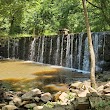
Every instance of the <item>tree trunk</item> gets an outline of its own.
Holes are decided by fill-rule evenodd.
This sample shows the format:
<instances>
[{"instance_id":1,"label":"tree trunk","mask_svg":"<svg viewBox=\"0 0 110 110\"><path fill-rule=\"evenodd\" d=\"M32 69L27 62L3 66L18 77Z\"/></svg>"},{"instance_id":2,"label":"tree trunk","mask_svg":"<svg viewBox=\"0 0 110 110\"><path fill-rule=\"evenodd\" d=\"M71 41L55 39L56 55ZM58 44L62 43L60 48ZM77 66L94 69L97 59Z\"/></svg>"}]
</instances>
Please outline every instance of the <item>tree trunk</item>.
<instances>
[{"instance_id":1,"label":"tree trunk","mask_svg":"<svg viewBox=\"0 0 110 110\"><path fill-rule=\"evenodd\" d=\"M95 56L92 42L91 32L88 18L87 9L86 4L86 0L82 0L84 12L85 20L86 28L87 30L88 42L90 54L90 61L91 59L90 63L91 61L90 66L91 66L90 69L90 75L91 83L91 87L95 88L96 90L96 86L95 75Z\"/></svg>"}]
</instances>

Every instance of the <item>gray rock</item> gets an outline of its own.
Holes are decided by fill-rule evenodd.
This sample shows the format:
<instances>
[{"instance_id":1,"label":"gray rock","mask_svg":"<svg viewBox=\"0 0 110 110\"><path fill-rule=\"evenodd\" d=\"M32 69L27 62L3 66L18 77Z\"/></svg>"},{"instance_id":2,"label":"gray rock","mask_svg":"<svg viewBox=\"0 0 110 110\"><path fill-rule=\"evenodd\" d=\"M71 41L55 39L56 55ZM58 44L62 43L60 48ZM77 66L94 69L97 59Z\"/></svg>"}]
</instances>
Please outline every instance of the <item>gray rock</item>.
<instances>
[{"instance_id":1,"label":"gray rock","mask_svg":"<svg viewBox=\"0 0 110 110\"><path fill-rule=\"evenodd\" d=\"M32 109L35 110L43 110L43 106L36 106Z\"/></svg>"},{"instance_id":2,"label":"gray rock","mask_svg":"<svg viewBox=\"0 0 110 110\"><path fill-rule=\"evenodd\" d=\"M106 94L110 93L110 88L107 88L102 91Z\"/></svg>"},{"instance_id":3,"label":"gray rock","mask_svg":"<svg viewBox=\"0 0 110 110\"><path fill-rule=\"evenodd\" d=\"M40 99L39 97L35 97L34 99L37 103L38 101L39 103Z\"/></svg>"},{"instance_id":4,"label":"gray rock","mask_svg":"<svg viewBox=\"0 0 110 110\"><path fill-rule=\"evenodd\" d=\"M0 109L1 108L6 105L5 103L1 103L0 105Z\"/></svg>"},{"instance_id":5,"label":"gray rock","mask_svg":"<svg viewBox=\"0 0 110 110\"><path fill-rule=\"evenodd\" d=\"M17 107L13 105L7 105L3 107L2 106L2 110L13 110L17 109Z\"/></svg>"},{"instance_id":6,"label":"gray rock","mask_svg":"<svg viewBox=\"0 0 110 110\"><path fill-rule=\"evenodd\" d=\"M64 92L59 96L59 98L63 103L67 103L68 99L68 94Z\"/></svg>"},{"instance_id":7,"label":"gray rock","mask_svg":"<svg viewBox=\"0 0 110 110\"><path fill-rule=\"evenodd\" d=\"M83 92L78 93L78 97L86 97L86 95L90 92L88 90L84 90Z\"/></svg>"},{"instance_id":8,"label":"gray rock","mask_svg":"<svg viewBox=\"0 0 110 110\"><path fill-rule=\"evenodd\" d=\"M21 99L24 100L29 100L33 99L33 97L41 94L41 90L37 89L33 89L35 90L32 90L28 92L23 95L22 95Z\"/></svg>"},{"instance_id":9,"label":"gray rock","mask_svg":"<svg viewBox=\"0 0 110 110\"><path fill-rule=\"evenodd\" d=\"M13 101L16 106L20 106L22 102L21 98L17 97L19 96L14 96Z\"/></svg>"},{"instance_id":10,"label":"gray rock","mask_svg":"<svg viewBox=\"0 0 110 110\"><path fill-rule=\"evenodd\" d=\"M41 99L43 102L47 102L51 100L52 99L52 95L48 92L47 93L41 94Z\"/></svg>"},{"instance_id":11,"label":"gray rock","mask_svg":"<svg viewBox=\"0 0 110 110\"><path fill-rule=\"evenodd\" d=\"M23 107L30 109L34 108L36 105L35 103L29 103L31 104L27 104Z\"/></svg>"},{"instance_id":12,"label":"gray rock","mask_svg":"<svg viewBox=\"0 0 110 110\"><path fill-rule=\"evenodd\" d=\"M78 99L77 97L78 102L78 106L77 104L76 109L81 110L87 110L88 109L90 105L89 104L88 98L86 97L79 97Z\"/></svg>"}]
</instances>

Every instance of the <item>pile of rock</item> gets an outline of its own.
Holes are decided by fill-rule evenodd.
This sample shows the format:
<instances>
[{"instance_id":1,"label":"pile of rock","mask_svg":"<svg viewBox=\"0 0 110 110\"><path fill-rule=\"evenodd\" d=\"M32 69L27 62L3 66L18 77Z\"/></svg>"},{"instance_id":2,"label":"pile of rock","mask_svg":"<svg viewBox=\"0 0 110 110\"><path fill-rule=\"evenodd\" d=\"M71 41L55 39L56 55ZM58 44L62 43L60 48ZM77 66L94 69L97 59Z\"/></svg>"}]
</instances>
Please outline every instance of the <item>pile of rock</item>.
<instances>
[{"instance_id":1,"label":"pile of rock","mask_svg":"<svg viewBox=\"0 0 110 110\"><path fill-rule=\"evenodd\" d=\"M62 92L60 91L54 94L48 93L50 92L45 93L40 90L37 88L28 92L17 92L9 91L7 92L2 89L0 91L1 95L0 96L0 109L3 110L50 110L48 109L55 110L90 110L94 108L94 110L102 106L106 108L102 109L103 110L110 109L110 82L109 82L104 85L102 85L95 90L90 85L90 81L85 81L83 82L76 82L69 85L69 90L64 92Z\"/></svg>"}]
</instances>

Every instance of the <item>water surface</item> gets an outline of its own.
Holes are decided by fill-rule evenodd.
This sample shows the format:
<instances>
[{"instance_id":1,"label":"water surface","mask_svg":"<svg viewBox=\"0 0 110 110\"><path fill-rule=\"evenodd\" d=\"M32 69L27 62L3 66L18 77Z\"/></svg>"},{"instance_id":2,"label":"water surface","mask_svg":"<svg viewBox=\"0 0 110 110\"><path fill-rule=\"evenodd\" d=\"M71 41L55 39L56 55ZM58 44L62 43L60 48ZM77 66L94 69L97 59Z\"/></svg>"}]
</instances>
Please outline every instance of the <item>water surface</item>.
<instances>
[{"instance_id":1,"label":"water surface","mask_svg":"<svg viewBox=\"0 0 110 110\"><path fill-rule=\"evenodd\" d=\"M60 91L65 91L67 88L68 83L72 82L73 81L83 79L87 79L88 77L88 75L79 73L77 72L73 72L72 70L56 67L54 66L41 64L27 61L13 60L1 60L0 63L0 80L2 80L3 84L6 88L11 89L16 91L20 90L25 91L33 89L37 87L43 90L44 91L57 91L62 90Z\"/></svg>"}]
</instances>

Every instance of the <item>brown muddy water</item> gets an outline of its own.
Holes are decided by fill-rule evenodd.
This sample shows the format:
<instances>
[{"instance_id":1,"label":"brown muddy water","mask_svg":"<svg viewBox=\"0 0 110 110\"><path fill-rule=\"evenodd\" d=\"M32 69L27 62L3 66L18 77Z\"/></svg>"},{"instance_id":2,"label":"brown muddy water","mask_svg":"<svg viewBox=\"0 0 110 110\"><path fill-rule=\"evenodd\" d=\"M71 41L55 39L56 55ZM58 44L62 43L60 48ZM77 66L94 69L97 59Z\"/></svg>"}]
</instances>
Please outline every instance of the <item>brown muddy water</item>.
<instances>
[{"instance_id":1,"label":"brown muddy water","mask_svg":"<svg viewBox=\"0 0 110 110\"><path fill-rule=\"evenodd\" d=\"M31 90L35 88L38 88L44 91L54 92L55 91L63 91L67 90L67 86L68 84L77 80L85 80L89 78L89 76L88 74L84 74L72 71L72 70L61 68L49 65L42 64L25 61L15 60L0 60L0 83L4 84L2 86L6 88L7 89L17 91L27 91Z\"/></svg>"}]
</instances>

